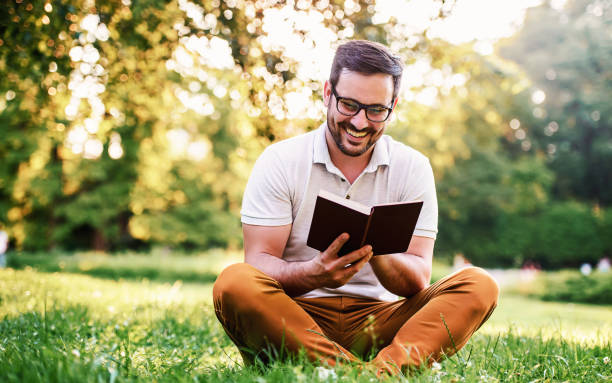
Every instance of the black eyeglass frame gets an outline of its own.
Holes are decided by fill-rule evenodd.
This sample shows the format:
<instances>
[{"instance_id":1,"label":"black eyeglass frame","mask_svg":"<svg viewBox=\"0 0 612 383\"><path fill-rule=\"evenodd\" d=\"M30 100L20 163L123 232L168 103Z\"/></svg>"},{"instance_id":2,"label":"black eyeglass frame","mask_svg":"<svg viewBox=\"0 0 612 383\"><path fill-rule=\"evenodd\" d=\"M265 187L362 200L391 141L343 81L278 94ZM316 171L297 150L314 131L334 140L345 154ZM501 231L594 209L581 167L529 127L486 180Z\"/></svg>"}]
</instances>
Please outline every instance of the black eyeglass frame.
<instances>
[{"instance_id":1,"label":"black eyeglass frame","mask_svg":"<svg viewBox=\"0 0 612 383\"><path fill-rule=\"evenodd\" d=\"M394 108L378 104L371 104L369 105L363 104L351 98L344 97L338 96L334 86L330 81L330 85L332 93L336 99L336 108L339 113L345 116L356 116L363 108L365 111L366 117L369 121L377 123L384 122L388 119L392 112ZM347 100L351 102L357 104L358 108L355 113L349 114L343 112L339 109L338 105L341 100ZM382 120L372 120L368 115L368 111L372 108L383 108L387 110L387 116ZM395 100L392 98L391 104L392 106Z\"/></svg>"}]
</instances>

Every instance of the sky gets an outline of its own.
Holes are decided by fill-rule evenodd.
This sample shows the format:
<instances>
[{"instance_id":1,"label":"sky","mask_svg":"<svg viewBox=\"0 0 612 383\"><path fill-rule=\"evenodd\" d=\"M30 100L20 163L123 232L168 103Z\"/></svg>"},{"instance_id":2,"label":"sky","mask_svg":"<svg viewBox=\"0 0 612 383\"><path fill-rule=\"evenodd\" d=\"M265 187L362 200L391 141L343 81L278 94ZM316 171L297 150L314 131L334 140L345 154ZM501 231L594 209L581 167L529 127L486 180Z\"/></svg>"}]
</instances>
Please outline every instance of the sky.
<instances>
[{"instance_id":1,"label":"sky","mask_svg":"<svg viewBox=\"0 0 612 383\"><path fill-rule=\"evenodd\" d=\"M454 44L458 44L476 41L475 48L480 54L489 54L493 52L493 45L497 40L513 35L521 26L528 8L541 4L543 0L456 0L454 4L450 1L446 1L452 5L452 10L448 16L435 22L431 26L429 20L438 14L440 3L427 0L412 0L408 1L386 0L379 0L376 4L377 13L374 19L380 23L388 21L391 17L395 17L397 21L417 33L421 32L429 26L428 37L433 38L440 38ZM566 0L553 0L556 7L561 7Z\"/></svg>"},{"instance_id":2,"label":"sky","mask_svg":"<svg viewBox=\"0 0 612 383\"><path fill-rule=\"evenodd\" d=\"M458 0L450 16L434 25L430 32L432 37L440 37L454 44L464 43L473 40L486 40L491 41L510 36L516 32L524 20L526 9L541 4L542 0Z\"/></svg>"}]
</instances>

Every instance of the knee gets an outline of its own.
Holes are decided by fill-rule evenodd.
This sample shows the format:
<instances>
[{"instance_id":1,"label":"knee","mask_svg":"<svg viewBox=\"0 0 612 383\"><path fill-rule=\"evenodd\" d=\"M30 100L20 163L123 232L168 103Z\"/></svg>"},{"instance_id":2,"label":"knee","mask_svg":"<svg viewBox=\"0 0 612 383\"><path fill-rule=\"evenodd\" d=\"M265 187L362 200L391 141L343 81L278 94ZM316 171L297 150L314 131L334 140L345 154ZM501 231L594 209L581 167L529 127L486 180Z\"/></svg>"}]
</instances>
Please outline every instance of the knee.
<instances>
[{"instance_id":1,"label":"knee","mask_svg":"<svg viewBox=\"0 0 612 383\"><path fill-rule=\"evenodd\" d=\"M253 272L253 267L245 263L236 263L238 264L233 264L227 267L220 273L215 282L213 288L213 299L215 303L231 299L237 295L241 295L244 293L243 289L245 281L247 281L252 278Z\"/></svg>"},{"instance_id":2,"label":"knee","mask_svg":"<svg viewBox=\"0 0 612 383\"><path fill-rule=\"evenodd\" d=\"M259 295L269 287L276 288L279 283L254 267L246 263L237 263L229 266L222 271L215 282L213 288L213 301L216 308L221 308L222 305L226 306L237 307L248 302L256 301Z\"/></svg>"},{"instance_id":3,"label":"knee","mask_svg":"<svg viewBox=\"0 0 612 383\"><path fill-rule=\"evenodd\" d=\"M459 272L463 280L469 284L473 303L477 306L478 311L491 312L497 305L499 293L499 286L495 279L486 271L478 267L467 267Z\"/></svg>"}]
</instances>

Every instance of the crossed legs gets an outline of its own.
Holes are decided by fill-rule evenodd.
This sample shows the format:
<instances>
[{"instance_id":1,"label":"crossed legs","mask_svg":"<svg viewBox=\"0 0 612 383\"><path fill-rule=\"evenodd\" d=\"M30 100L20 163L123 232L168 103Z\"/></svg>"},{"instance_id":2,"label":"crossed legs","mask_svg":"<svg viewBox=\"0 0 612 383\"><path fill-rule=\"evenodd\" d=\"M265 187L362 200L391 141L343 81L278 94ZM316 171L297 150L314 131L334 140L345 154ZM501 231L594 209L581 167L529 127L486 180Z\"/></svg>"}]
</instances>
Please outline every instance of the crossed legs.
<instances>
[{"instance_id":1,"label":"crossed legs","mask_svg":"<svg viewBox=\"0 0 612 383\"><path fill-rule=\"evenodd\" d=\"M278 282L250 265L242 263L230 266L221 273L214 286L213 295L216 314L227 333L239 349L245 361L252 362L256 356L264 360L268 355L260 351L272 349L297 354L302 348L311 360L334 365L338 362L353 362L377 352L372 362L376 367L394 374L403 367L414 366L439 360L443 354L451 355L463 347L470 337L489 317L497 303L498 289L496 282L483 270L475 267L465 268L437 282L412 297L392 302L350 297L312 298L292 298L286 295Z\"/></svg>"}]
</instances>

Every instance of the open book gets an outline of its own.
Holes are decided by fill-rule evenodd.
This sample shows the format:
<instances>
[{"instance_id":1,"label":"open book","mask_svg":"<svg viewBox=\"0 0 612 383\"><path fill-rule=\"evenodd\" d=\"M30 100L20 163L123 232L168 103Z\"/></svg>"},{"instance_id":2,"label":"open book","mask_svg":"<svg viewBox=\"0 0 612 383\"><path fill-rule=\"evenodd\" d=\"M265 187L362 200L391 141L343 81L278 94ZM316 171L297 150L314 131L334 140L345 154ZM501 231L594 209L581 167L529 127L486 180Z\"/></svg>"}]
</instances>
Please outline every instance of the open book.
<instances>
[{"instance_id":1,"label":"open book","mask_svg":"<svg viewBox=\"0 0 612 383\"><path fill-rule=\"evenodd\" d=\"M317 197L311 225L307 241L307 245L320 251L326 250L333 241L343 232L347 232L350 236L337 255L345 255L368 244L372 246L374 255L405 252L407 250L421 210L423 202L418 201L381 204L370 207L323 190L321 190Z\"/></svg>"}]
</instances>

